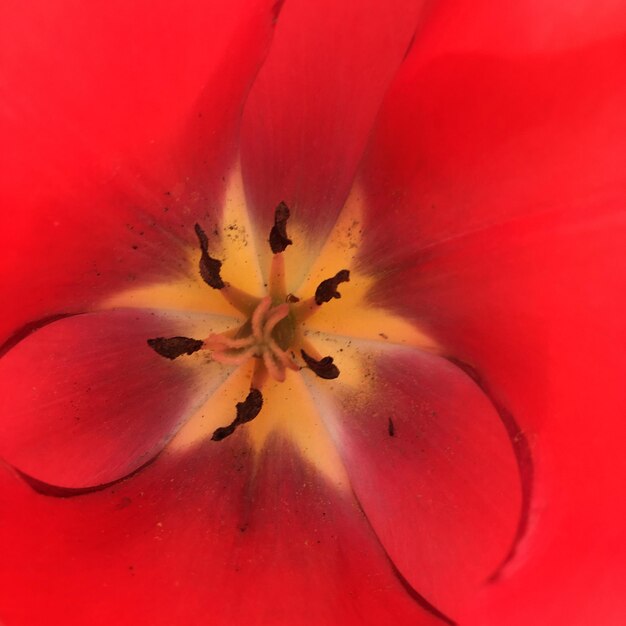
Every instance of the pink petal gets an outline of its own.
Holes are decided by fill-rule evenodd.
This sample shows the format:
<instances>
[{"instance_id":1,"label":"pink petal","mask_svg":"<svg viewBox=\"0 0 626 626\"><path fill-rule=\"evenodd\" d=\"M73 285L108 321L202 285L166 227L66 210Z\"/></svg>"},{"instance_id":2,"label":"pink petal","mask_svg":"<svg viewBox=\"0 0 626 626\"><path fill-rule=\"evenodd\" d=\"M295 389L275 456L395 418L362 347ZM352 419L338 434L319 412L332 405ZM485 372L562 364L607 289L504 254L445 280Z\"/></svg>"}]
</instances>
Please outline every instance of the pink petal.
<instances>
[{"instance_id":1,"label":"pink petal","mask_svg":"<svg viewBox=\"0 0 626 626\"><path fill-rule=\"evenodd\" d=\"M2 4L2 65L3 105L0 111L0 131L3 141L0 187L4 209L0 226L3 284L14 295L3 310L0 337L24 323L53 313L83 311L115 290L134 285L132 281L162 279L180 273L186 255L182 245L194 242L194 222L213 228L224 193L224 178L233 164L238 144L238 127L243 99L269 45L276 6L274 0L240 0L224 3L154 1L56 4L41 0L25 3L11 1Z\"/></svg>"},{"instance_id":2,"label":"pink petal","mask_svg":"<svg viewBox=\"0 0 626 626\"><path fill-rule=\"evenodd\" d=\"M65 318L43 327L24 339L0 359L0 456L26 475L49 485L71 488L93 487L122 478L149 461L160 451L178 427L224 379L223 367L207 362L206 354L183 355L174 361L166 360L147 345L148 338L182 336L191 324L184 316L141 310L120 310Z\"/></svg>"},{"instance_id":3,"label":"pink petal","mask_svg":"<svg viewBox=\"0 0 626 626\"><path fill-rule=\"evenodd\" d=\"M368 518L390 558L413 587L433 605L451 617L457 617L460 608L496 570L511 550L520 522L521 488L518 464L510 438L498 412L478 386L456 366L442 358L411 349L380 347L363 344L359 349L372 369L359 389L337 387L330 391L318 383L315 387L331 411L328 423L346 465L353 489Z\"/></svg>"},{"instance_id":4,"label":"pink petal","mask_svg":"<svg viewBox=\"0 0 626 626\"><path fill-rule=\"evenodd\" d=\"M247 194L259 230L259 238L266 245L276 206L283 200L293 211L294 218L305 225L309 246L315 243L311 238L323 238L333 223L348 193L368 136L386 90L409 45L421 10L421 3L402 0L389 4L372 0L356 3L343 0L323 0L312 3L305 0L287 2L281 14L272 48L247 101L242 128L242 161Z\"/></svg>"},{"instance_id":5,"label":"pink petal","mask_svg":"<svg viewBox=\"0 0 626 626\"><path fill-rule=\"evenodd\" d=\"M237 626L318 626L322 624L377 626L386 622L403 626L433 626L442 623L410 596L395 574L349 491L339 492L312 469L287 445L275 439L262 457L254 459L245 441L245 433L239 432L221 443L208 441L188 454L164 454L134 478L103 491L63 500L37 495L0 467L0 491L13 503L0 517L0 581L3 591L0 610L10 624L61 623L69 626L122 624L156 626L218 624ZM37 603L30 601L36 588Z\"/></svg>"}]
</instances>

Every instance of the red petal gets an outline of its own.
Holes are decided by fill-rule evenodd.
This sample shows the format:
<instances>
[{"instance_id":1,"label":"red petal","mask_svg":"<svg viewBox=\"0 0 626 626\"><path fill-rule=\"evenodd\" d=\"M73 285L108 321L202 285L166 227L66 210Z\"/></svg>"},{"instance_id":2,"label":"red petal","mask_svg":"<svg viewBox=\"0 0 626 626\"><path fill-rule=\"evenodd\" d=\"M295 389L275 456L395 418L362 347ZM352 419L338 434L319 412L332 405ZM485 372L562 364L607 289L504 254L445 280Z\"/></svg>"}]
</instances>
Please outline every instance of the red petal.
<instances>
[{"instance_id":1,"label":"red petal","mask_svg":"<svg viewBox=\"0 0 626 626\"><path fill-rule=\"evenodd\" d=\"M29 476L50 485L73 488L89 487L110 482L127 475L150 460L160 451L179 425L224 379L223 367L206 361L203 355L183 356L174 362L160 356L147 345L148 338L186 335L192 325L184 315L167 315L149 311L124 310L111 312L73 316L47 325L26 338L0 359L0 454L4 459ZM208 335L210 318L206 318Z\"/></svg>"},{"instance_id":2,"label":"red petal","mask_svg":"<svg viewBox=\"0 0 626 626\"><path fill-rule=\"evenodd\" d=\"M620 582L626 575L624 501L618 496L626 479L626 461L624 454L626 400L623 393L626 302L626 220L623 215L603 216L599 206L596 218L582 218L574 213L553 224L548 218L496 229L443 247L410 279L405 273L400 279L407 306L413 306L422 321L454 353L475 364L500 402L514 412L532 444L535 470L535 486L529 533L499 587L493 587L494 598L482 598L483 611L475 612L468 623L492 626L503 623L519 626L531 623L547 626L563 620L573 625L618 623L626 608Z\"/></svg>"},{"instance_id":3,"label":"red petal","mask_svg":"<svg viewBox=\"0 0 626 626\"><path fill-rule=\"evenodd\" d=\"M425 25L424 40L389 95L366 171L379 222L392 215L370 244L369 259L392 270L372 297L376 302L402 310L440 341L448 352L475 365L495 397L515 415L531 443L535 469L535 483L528 534L499 584L488 587L466 623L483 626L618 623L626 611L619 582L626 577L624 506L617 494L626 480L626 464L621 446L626 434L623 388L626 304L625 203L626 90L622 69L626 63L623 3L577 4L547 3L502 4L514 20L531 6L537 19L520 21L513 30L472 4L452 20L433 18L431 35ZM562 12L582 10L582 19L572 20Z\"/></svg>"},{"instance_id":4,"label":"red petal","mask_svg":"<svg viewBox=\"0 0 626 626\"><path fill-rule=\"evenodd\" d=\"M87 309L96 301L138 279L149 280L181 271L181 243L194 242L193 223L198 220L212 228L223 191L223 179L234 161L242 102L270 41L274 0L239 0L223 4L190 0L174 5L165 1L54 4L43 0L24 3L3 2L2 73L4 107L0 110L0 133L3 137L1 190L4 209L0 231L4 287L14 295L2 314L2 336L24 322L53 313Z\"/></svg>"},{"instance_id":5,"label":"red petal","mask_svg":"<svg viewBox=\"0 0 626 626\"><path fill-rule=\"evenodd\" d=\"M318 626L325 624L372 626L388 623L404 626L434 626L440 622L417 603L398 580L350 492L338 492L285 445L275 440L260 459L252 456L241 431L221 443L208 441L189 454L164 454L137 476L104 491L68 499L56 499L37 495L0 470L0 492L11 498L11 513L0 517L0 581L3 591L0 609L5 620L12 624L120 625L227 624L234 626ZM37 602L31 602L34 587L37 591Z\"/></svg>"},{"instance_id":6,"label":"red petal","mask_svg":"<svg viewBox=\"0 0 626 626\"><path fill-rule=\"evenodd\" d=\"M372 125L386 89L405 53L415 28L420 10L420 2L401 0L390 4L371 0L356 3L343 0L324 0L313 3L303 0L287 2L281 14L271 51L255 83L245 109L242 131L242 160L247 193L265 247L277 204L284 200L293 211L294 218L306 224L307 245L311 245L311 237L323 237L333 223L347 195Z\"/></svg>"},{"instance_id":7,"label":"red petal","mask_svg":"<svg viewBox=\"0 0 626 626\"><path fill-rule=\"evenodd\" d=\"M520 2L513 0L503 0L495 5L488 0L456 0L430 5L426 18L422 21L416 46L425 58L461 53L476 52L506 56L537 54L581 46L597 40L623 34L626 9L619 0L606 0L602 2L591 0L580 0L574 3L564 3L559 0L527 0Z\"/></svg>"},{"instance_id":8,"label":"red petal","mask_svg":"<svg viewBox=\"0 0 626 626\"><path fill-rule=\"evenodd\" d=\"M626 60L626 46L623 39L600 39L584 47L515 56L474 51L436 56L426 44L416 48L388 94L362 175L373 208L370 219L368 261L379 271L385 266L416 261L415 253L430 245L502 223L552 211L564 211L595 203L587 208L592 215L598 202L608 207L621 208L625 181L626 144L620 140L626 130L626 89L622 69Z\"/></svg>"},{"instance_id":9,"label":"red petal","mask_svg":"<svg viewBox=\"0 0 626 626\"><path fill-rule=\"evenodd\" d=\"M439 357L409 349L380 350L364 346L367 362L373 364L370 387L356 391L336 389L340 399L333 412L337 423L329 425L337 442L357 497L389 556L411 585L431 603L446 614L456 617L461 606L498 567L511 549L520 520L521 488L517 460L504 424L489 400L470 378L454 365ZM335 404L330 393L317 384L317 392L326 394L331 407Z\"/></svg>"}]
</instances>

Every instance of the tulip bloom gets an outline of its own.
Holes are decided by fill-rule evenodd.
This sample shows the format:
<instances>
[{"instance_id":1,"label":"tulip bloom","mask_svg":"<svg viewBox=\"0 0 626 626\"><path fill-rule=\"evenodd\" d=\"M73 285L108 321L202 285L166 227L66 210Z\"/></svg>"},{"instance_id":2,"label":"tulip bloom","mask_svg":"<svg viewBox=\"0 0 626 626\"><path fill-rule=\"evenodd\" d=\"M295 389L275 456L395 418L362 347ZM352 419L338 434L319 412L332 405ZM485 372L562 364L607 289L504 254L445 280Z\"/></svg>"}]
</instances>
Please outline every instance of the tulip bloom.
<instances>
[{"instance_id":1,"label":"tulip bloom","mask_svg":"<svg viewBox=\"0 0 626 626\"><path fill-rule=\"evenodd\" d=\"M622 393L626 259L625 173L626 86L623 79L626 15L619 3L592 4L452 2L294 1L166 2L51 3L39 1L3 5L3 283L5 291L0 372L0 619L12 624L494 624L617 624L625 609L618 584L624 577L624 398Z\"/></svg>"}]
</instances>

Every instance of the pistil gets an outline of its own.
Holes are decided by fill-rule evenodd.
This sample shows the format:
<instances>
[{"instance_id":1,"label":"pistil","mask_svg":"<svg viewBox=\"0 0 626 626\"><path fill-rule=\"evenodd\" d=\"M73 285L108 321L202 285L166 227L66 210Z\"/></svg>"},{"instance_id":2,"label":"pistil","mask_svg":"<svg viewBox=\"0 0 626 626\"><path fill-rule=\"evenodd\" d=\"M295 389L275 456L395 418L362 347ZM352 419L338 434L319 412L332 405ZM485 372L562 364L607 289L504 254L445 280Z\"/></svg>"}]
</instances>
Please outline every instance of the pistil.
<instances>
[{"instance_id":1,"label":"pistil","mask_svg":"<svg viewBox=\"0 0 626 626\"><path fill-rule=\"evenodd\" d=\"M213 360L224 363L233 364L242 364L252 356L261 358L270 376L281 383L286 377L286 368L296 371L300 369L286 351L280 348L273 335L277 325L289 315L289 305L285 303L272 307L271 297L267 296L259 302L253 313L250 321L251 333L244 337L230 337L226 335L210 335L204 342L204 348L211 350Z\"/></svg>"}]
</instances>

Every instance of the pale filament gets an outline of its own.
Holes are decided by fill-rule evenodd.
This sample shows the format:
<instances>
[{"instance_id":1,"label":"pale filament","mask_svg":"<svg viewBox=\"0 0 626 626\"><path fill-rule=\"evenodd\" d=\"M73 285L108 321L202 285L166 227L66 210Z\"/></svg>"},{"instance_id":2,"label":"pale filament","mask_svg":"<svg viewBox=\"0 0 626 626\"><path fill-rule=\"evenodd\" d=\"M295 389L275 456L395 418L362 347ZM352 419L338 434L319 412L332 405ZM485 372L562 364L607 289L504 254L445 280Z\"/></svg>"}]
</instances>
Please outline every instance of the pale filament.
<instances>
[{"instance_id":1,"label":"pale filament","mask_svg":"<svg viewBox=\"0 0 626 626\"><path fill-rule=\"evenodd\" d=\"M224 287L219 290L220 293L230 305L243 314L247 315L259 304L259 298L251 295L240 289L230 284L226 283Z\"/></svg>"},{"instance_id":2,"label":"pale filament","mask_svg":"<svg viewBox=\"0 0 626 626\"><path fill-rule=\"evenodd\" d=\"M269 284L270 285L269 292L273 299L278 301L286 299L285 276L285 265L284 256L281 252L273 255L270 271Z\"/></svg>"},{"instance_id":3,"label":"pale filament","mask_svg":"<svg viewBox=\"0 0 626 626\"><path fill-rule=\"evenodd\" d=\"M308 299L297 303L294 307L294 316L297 322L298 323L302 323L313 315L319 310L320 306L316 302L314 296Z\"/></svg>"}]
</instances>

